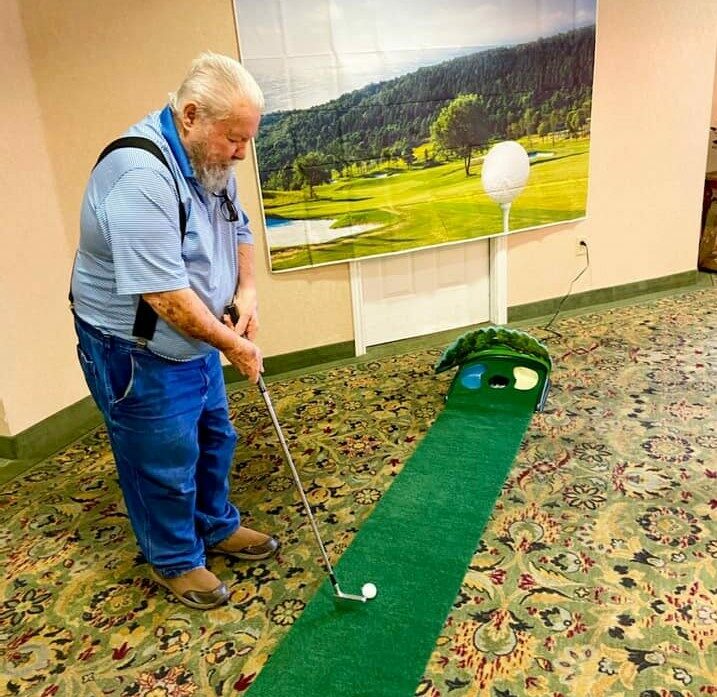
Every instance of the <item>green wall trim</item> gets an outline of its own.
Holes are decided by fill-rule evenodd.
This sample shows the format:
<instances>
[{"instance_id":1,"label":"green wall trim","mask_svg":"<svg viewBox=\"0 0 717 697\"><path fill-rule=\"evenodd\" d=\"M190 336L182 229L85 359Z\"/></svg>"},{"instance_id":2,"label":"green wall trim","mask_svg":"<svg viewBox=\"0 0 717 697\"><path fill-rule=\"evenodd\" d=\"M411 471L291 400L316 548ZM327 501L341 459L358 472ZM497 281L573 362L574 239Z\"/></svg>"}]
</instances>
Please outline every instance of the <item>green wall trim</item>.
<instances>
[{"instance_id":1,"label":"green wall trim","mask_svg":"<svg viewBox=\"0 0 717 697\"><path fill-rule=\"evenodd\" d=\"M7 459L16 459L16 449L15 438L6 436L0 436L0 458Z\"/></svg>"},{"instance_id":2,"label":"green wall trim","mask_svg":"<svg viewBox=\"0 0 717 697\"><path fill-rule=\"evenodd\" d=\"M51 454L97 426L103 421L90 396L52 415L15 436L0 436L0 459L22 462L25 467ZM711 278L694 270L668 276L579 293L567 298L560 312L586 308L654 293L684 288L706 286L714 283ZM266 377L308 368L316 368L330 362L354 358L354 341L347 341L265 358L264 363ZM559 297L537 302L514 306L508 309L508 320L512 323L553 315L563 298ZM224 374L227 385L245 379L231 366L224 366ZM2 471L16 469L20 462L0 465L0 482L4 479ZM395 347L410 344L405 342L394 342ZM381 346L382 355L388 347Z\"/></svg>"},{"instance_id":3,"label":"green wall trim","mask_svg":"<svg viewBox=\"0 0 717 697\"><path fill-rule=\"evenodd\" d=\"M0 436L0 457L13 460L32 460L47 456L87 432L101 423L101 416L90 396L86 397L39 422L14 437Z\"/></svg>"},{"instance_id":4,"label":"green wall trim","mask_svg":"<svg viewBox=\"0 0 717 697\"><path fill-rule=\"evenodd\" d=\"M285 354L264 358L264 376L268 377L310 367L314 367L338 360L355 357L355 345L353 341L347 341ZM223 367L225 380L228 385L245 379L233 366L228 365Z\"/></svg>"},{"instance_id":5,"label":"green wall trim","mask_svg":"<svg viewBox=\"0 0 717 697\"><path fill-rule=\"evenodd\" d=\"M628 299L643 295L689 287L697 284L699 274L695 269L677 274L621 285L578 293L567 298L561 308L561 312L585 308ZM563 296L532 303L508 307L508 322L518 322L551 315L557 310Z\"/></svg>"}]
</instances>

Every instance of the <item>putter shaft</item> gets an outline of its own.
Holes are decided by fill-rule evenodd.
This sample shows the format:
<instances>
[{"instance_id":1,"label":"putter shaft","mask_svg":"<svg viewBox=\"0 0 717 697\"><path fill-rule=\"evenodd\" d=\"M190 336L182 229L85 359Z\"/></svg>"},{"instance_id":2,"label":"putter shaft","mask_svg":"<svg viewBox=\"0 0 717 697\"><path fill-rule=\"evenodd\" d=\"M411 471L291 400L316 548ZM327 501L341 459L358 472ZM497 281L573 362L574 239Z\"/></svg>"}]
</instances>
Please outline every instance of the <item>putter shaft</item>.
<instances>
[{"instance_id":1,"label":"putter shaft","mask_svg":"<svg viewBox=\"0 0 717 697\"><path fill-rule=\"evenodd\" d=\"M295 485L299 492L303 506L309 519L316 540L319 546L325 567L328 574L336 598L366 603L369 598L363 594L359 595L344 593L340 587L319 532L318 527L289 450L262 376L260 375L257 384L268 411L283 451L286 461L290 468Z\"/></svg>"},{"instance_id":2,"label":"putter shaft","mask_svg":"<svg viewBox=\"0 0 717 697\"><path fill-rule=\"evenodd\" d=\"M290 469L297 489L298 489L302 502L312 527L313 532L320 549L324 564L329 575L331 583L337 595L344 595L340 590L334 571L327 554L309 503L307 499L296 468L287 445L262 376L260 374L258 382L258 386L271 418L275 430L279 439L285 458Z\"/></svg>"}]
</instances>

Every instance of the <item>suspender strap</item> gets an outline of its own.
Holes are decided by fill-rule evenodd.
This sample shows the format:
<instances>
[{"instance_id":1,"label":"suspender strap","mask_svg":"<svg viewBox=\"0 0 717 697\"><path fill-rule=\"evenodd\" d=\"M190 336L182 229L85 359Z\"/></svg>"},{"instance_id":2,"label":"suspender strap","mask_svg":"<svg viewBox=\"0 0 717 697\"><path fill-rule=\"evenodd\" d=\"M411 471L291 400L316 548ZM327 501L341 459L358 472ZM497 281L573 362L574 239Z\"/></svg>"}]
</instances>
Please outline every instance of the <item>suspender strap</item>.
<instances>
[{"instance_id":1,"label":"suspender strap","mask_svg":"<svg viewBox=\"0 0 717 697\"><path fill-rule=\"evenodd\" d=\"M133 148L145 150L160 160L169 171L174 182L177 193L178 201L179 226L182 244L186 233L186 212L182 202L178 184L163 153L156 143L147 138L130 136L120 138L107 145L98 157L95 167L109 154L119 148ZM148 341L152 339L156 330L157 314L140 294L132 332L135 337ZM70 290L70 303L74 302Z\"/></svg>"}]
</instances>

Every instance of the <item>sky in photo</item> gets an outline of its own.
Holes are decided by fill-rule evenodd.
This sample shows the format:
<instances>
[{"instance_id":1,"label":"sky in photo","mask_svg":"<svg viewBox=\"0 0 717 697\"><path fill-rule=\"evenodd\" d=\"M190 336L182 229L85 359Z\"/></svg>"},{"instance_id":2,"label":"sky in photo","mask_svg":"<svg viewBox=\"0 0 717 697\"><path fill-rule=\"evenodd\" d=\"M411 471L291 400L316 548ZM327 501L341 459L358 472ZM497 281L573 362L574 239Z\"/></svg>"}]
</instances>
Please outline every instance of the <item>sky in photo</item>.
<instances>
[{"instance_id":1,"label":"sky in photo","mask_svg":"<svg viewBox=\"0 0 717 697\"><path fill-rule=\"evenodd\" d=\"M280 110L306 108L329 101L345 93L369 84L383 81L462 55L500 46L508 46L531 41L595 23L596 0L397 0L236 0L242 60L264 90L268 113Z\"/></svg>"}]
</instances>

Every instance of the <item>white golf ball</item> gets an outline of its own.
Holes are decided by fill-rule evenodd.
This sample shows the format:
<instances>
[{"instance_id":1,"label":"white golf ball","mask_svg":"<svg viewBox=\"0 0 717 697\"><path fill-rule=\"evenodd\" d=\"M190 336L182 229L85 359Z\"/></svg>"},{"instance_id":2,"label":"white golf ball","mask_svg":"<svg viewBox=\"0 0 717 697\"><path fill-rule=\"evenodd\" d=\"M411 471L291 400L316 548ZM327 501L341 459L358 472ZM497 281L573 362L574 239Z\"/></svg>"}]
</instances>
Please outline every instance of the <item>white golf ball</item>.
<instances>
[{"instance_id":1,"label":"white golf ball","mask_svg":"<svg viewBox=\"0 0 717 697\"><path fill-rule=\"evenodd\" d=\"M365 583L362 587L362 592L363 596L369 599L375 598L377 594L377 589L374 584L369 582L370 583Z\"/></svg>"}]
</instances>

